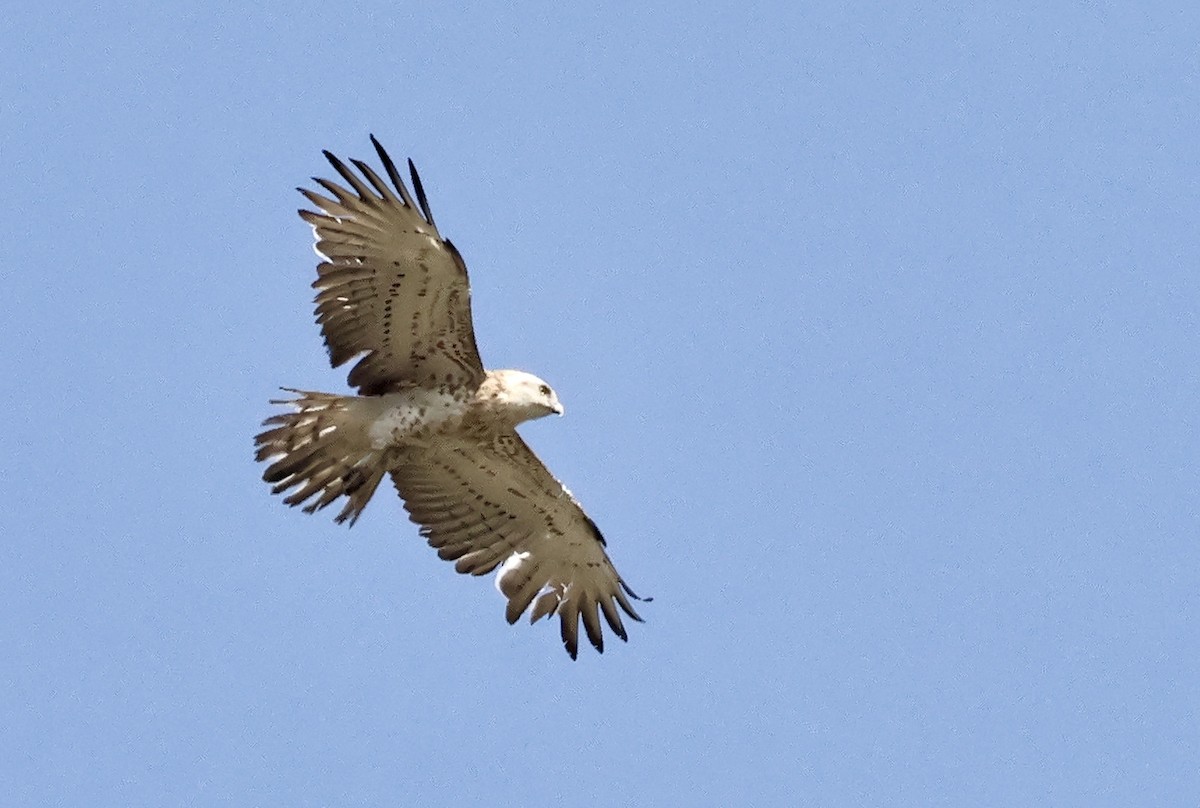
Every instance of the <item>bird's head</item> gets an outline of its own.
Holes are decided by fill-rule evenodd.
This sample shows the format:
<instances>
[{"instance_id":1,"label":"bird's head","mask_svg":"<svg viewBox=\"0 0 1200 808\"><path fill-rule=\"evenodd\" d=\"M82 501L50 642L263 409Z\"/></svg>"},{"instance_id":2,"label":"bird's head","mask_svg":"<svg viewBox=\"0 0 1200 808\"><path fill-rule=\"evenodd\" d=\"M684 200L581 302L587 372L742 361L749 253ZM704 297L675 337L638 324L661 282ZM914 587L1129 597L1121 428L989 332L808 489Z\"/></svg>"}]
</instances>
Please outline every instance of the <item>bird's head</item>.
<instances>
[{"instance_id":1,"label":"bird's head","mask_svg":"<svg viewBox=\"0 0 1200 808\"><path fill-rule=\"evenodd\" d=\"M491 398L497 406L514 416L514 423L543 417L552 413L562 415L564 410L555 392L545 381L534 375L518 370L491 371L479 391L487 398Z\"/></svg>"}]
</instances>

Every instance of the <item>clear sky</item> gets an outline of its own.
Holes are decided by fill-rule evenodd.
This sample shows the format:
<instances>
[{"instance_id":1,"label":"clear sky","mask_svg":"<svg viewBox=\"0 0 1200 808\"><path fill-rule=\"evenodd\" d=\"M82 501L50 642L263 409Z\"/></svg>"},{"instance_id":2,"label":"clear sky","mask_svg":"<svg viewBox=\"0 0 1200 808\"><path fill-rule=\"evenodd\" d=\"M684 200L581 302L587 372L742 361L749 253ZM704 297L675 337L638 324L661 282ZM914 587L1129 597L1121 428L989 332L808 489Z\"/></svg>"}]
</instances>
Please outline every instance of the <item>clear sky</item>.
<instances>
[{"instance_id":1,"label":"clear sky","mask_svg":"<svg viewBox=\"0 0 1200 808\"><path fill-rule=\"evenodd\" d=\"M1200 795L1199 301L1200 297L1200 7L1189 3L934 3L420 4L299 2L284 4L19 4L7 9L0 61L0 150L6 201L1 368L8 425L0 434L0 791L5 805L1181 806ZM626 643L570 661L550 625L508 627L491 581L458 576L424 544L385 485L353 530L284 507L260 481L251 443L279 385L345 392L344 373L329 368L311 310L315 258L294 187L331 173L319 150L371 158L368 133L419 165L438 223L472 268L477 334L488 366L530 369L555 385L568 415L526 425L522 433L604 529L614 561L636 591L655 597Z\"/></svg>"}]
</instances>

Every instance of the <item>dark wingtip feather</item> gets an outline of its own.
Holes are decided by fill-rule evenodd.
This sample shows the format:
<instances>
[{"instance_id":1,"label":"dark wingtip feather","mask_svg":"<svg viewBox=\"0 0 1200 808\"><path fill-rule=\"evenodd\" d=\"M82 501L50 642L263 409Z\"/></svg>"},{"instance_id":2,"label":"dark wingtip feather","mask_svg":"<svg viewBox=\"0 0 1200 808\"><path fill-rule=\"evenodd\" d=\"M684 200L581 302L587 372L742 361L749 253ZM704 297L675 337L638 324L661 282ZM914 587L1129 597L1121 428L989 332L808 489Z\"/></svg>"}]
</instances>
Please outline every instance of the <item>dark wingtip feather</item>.
<instances>
[{"instance_id":1,"label":"dark wingtip feather","mask_svg":"<svg viewBox=\"0 0 1200 808\"><path fill-rule=\"evenodd\" d=\"M414 163L411 159L408 159L408 165L414 188L421 209L427 221L432 225L436 226L433 217L425 191Z\"/></svg>"},{"instance_id":2,"label":"dark wingtip feather","mask_svg":"<svg viewBox=\"0 0 1200 808\"><path fill-rule=\"evenodd\" d=\"M558 612L560 619L560 635L565 648L573 660L577 659L578 649L578 633L579 610L570 600L566 600L560 605Z\"/></svg>"},{"instance_id":3,"label":"dark wingtip feather","mask_svg":"<svg viewBox=\"0 0 1200 808\"><path fill-rule=\"evenodd\" d=\"M392 159L379 141L371 134L370 139L383 165L388 177L406 205L413 207L413 201Z\"/></svg>"},{"instance_id":4,"label":"dark wingtip feather","mask_svg":"<svg viewBox=\"0 0 1200 808\"><path fill-rule=\"evenodd\" d=\"M628 636L618 611L611 598L601 598L599 604L604 616L610 627L617 636L624 642L628 642Z\"/></svg>"},{"instance_id":5,"label":"dark wingtip feather","mask_svg":"<svg viewBox=\"0 0 1200 808\"><path fill-rule=\"evenodd\" d=\"M588 602L581 610L581 615L585 627L587 638L592 645L599 653L603 653L604 649L604 638L599 619L596 602Z\"/></svg>"},{"instance_id":6,"label":"dark wingtip feather","mask_svg":"<svg viewBox=\"0 0 1200 808\"><path fill-rule=\"evenodd\" d=\"M628 595L641 602L653 602L654 598L652 597L642 597L635 593L626 583L623 579L619 579L619 583L622 588Z\"/></svg>"},{"instance_id":7,"label":"dark wingtip feather","mask_svg":"<svg viewBox=\"0 0 1200 808\"><path fill-rule=\"evenodd\" d=\"M343 161L327 150L323 150L323 154L337 172L350 186L360 199L367 200L371 195L366 186ZM328 182L314 177L314 180L342 200L344 192L339 194L339 189Z\"/></svg>"}]
</instances>

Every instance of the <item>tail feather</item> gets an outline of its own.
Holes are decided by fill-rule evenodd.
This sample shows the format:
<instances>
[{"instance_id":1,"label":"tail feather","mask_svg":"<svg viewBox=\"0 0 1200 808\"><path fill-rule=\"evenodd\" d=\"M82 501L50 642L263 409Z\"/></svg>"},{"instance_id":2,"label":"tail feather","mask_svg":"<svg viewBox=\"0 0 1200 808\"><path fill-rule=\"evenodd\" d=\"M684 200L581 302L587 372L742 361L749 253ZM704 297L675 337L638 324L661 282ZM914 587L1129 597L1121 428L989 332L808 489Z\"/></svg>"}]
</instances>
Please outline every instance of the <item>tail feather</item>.
<instances>
[{"instance_id":1,"label":"tail feather","mask_svg":"<svg viewBox=\"0 0 1200 808\"><path fill-rule=\"evenodd\" d=\"M379 484L388 467L382 452L372 447L368 433L372 413L364 411L367 403L364 399L283 388L298 396L294 399L274 400L270 403L292 407L293 411L274 415L264 420L264 425L273 427L256 436L256 460L270 463L263 475L264 481L272 484L272 494L280 494L296 488L283 500L288 506L295 506L308 502L303 509L307 514L323 509L344 496L348 500L334 521L355 523Z\"/></svg>"}]
</instances>

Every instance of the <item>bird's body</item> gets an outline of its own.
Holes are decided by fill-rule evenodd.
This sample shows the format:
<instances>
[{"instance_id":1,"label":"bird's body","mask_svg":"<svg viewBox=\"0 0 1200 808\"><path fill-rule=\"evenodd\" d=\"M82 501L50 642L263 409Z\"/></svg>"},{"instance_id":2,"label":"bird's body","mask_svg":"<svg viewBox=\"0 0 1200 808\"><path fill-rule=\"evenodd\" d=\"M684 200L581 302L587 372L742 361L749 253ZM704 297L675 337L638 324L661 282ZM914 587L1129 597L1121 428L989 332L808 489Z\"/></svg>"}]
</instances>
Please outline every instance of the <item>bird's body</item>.
<instances>
[{"instance_id":1,"label":"bird's body","mask_svg":"<svg viewBox=\"0 0 1200 808\"><path fill-rule=\"evenodd\" d=\"M571 656L576 657L580 620L592 645L603 651L600 614L622 640L627 636L617 608L640 621L627 596L637 598L612 567L599 531L567 489L547 471L514 429L524 421L564 411L554 391L542 379L520 370L484 370L475 345L465 264L455 248L438 233L416 170L409 164L418 201L414 201L384 149L372 138L391 183L391 188L364 162L353 161L367 183L326 151L326 156L354 191L324 180L316 180L333 198L301 189L323 212L299 212L314 228L318 253L325 259L318 267L317 313L334 366L358 357L349 379L361 394L347 396L287 389L296 397L275 402L291 410L268 418L257 440L257 460L270 462L263 476L276 493L290 492L284 501L311 512L346 499L335 521L355 523L385 475L390 476L412 519L442 559L455 560L457 571L478 575L498 569L497 587L509 600L506 616L511 624L533 604L532 621L554 614L560 616L563 642Z\"/></svg>"},{"instance_id":2,"label":"bird's body","mask_svg":"<svg viewBox=\"0 0 1200 808\"><path fill-rule=\"evenodd\" d=\"M411 390L379 397L380 411L372 417L367 432L372 446L381 449L391 447L401 450L408 445L419 445L436 439L439 434L461 432L467 419L472 416L476 423L480 421L480 404L475 397L465 398L453 392L415 388Z\"/></svg>"}]
</instances>

